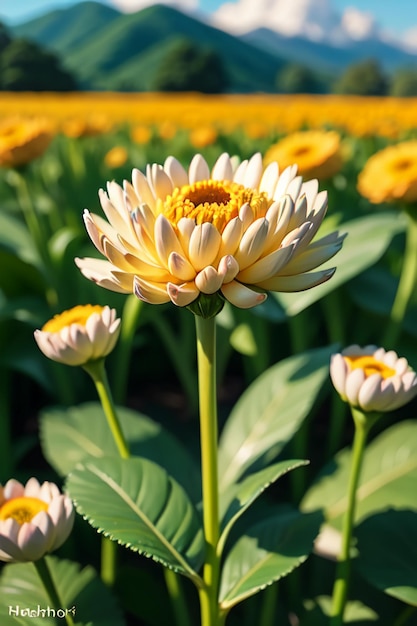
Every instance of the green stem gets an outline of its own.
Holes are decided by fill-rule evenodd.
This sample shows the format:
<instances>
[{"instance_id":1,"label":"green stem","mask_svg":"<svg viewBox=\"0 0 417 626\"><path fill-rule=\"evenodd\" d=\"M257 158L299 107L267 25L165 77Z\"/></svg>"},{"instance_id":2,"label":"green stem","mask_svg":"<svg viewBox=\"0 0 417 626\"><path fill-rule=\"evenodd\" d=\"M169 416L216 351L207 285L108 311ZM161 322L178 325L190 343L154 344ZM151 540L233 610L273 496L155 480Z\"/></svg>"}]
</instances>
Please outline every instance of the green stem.
<instances>
[{"instance_id":1,"label":"green stem","mask_svg":"<svg viewBox=\"0 0 417 626\"><path fill-rule=\"evenodd\" d=\"M171 601L175 619L175 623L179 626L192 626L181 583L180 576L168 568L164 568L165 581Z\"/></svg>"},{"instance_id":2,"label":"green stem","mask_svg":"<svg viewBox=\"0 0 417 626\"><path fill-rule=\"evenodd\" d=\"M10 398L11 380L10 371L5 368L1 368L0 373L0 482L6 482L12 473L13 463L11 425L11 415Z\"/></svg>"},{"instance_id":3,"label":"green stem","mask_svg":"<svg viewBox=\"0 0 417 626\"><path fill-rule=\"evenodd\" d=\"M126 459L130 457L130 452L122 431L113 401L104 365L104 359L100 359L95 361L91 361L84 365L83 367L89 374L93 380L99 397L110 429L119 453L121 457Z\"/></svg>"},{"instance_id":4,"label":"green stem","mask_svg":"<svg viewBox=\"0 0 417 626\"><path fill-rule=\"evenodd\" d=\"M278 594L278 586L279 585L275 584L270 586L264 591L263 596L262 605L260 613L259 622L258 621L259 626L274 626L276 618L275 617L277 604Z\"/></svg>"},{"instance_id":5,"label":"green stem","mask_svg":"<svg viewBox=\"0 0 417 626\"><path fill-rule=\"evenodd\" d=\"M65 619L68 626L74 626L74 622L71 615L67 611L63 604L62 600L60 598L56 587L50 572L46 559L44 557L39 560L34 562L34 565L47 593L52 605L52 608L56 610L60 609L65 611Z\"/></svg>"},{"instance_id":6,"label":"green stem","mask_svg":"<svg viewBox=\"0 0 417 626\"><path fill-rule=\"evenodd\" d=\"M417 607L413 606L407 606L399 615L395 621L393 625L394 626L404 626L414 614L417 610Z\"/></svg>"},{"instance_id":7,"label":"green stem","mask_svg":"<svg viewBox=\"0 0 417 626\"><path fill-rule=\"evenodd\" d=\"M116 577L116 570L118 547L117 542L113 541L106 537L101 537L101 578L104 584L111 588L114 585Z\"/></svg>"},{"instance_id":8,"label":"green stem","mask_svg":"<svg viewBox=\"0 0 417 626\"><path fill-rule=\"evenodd\" d=\"M164 319L160 315L156 315L152 318L152 322L163 341L169 355L174 365L176 374L180 381L187 396L191 411L194 412L197 406L197 399L195 389L195 380L193 374L193 370L186 365L187 361L184 357L184 352L181 340L177 341L174 333Z\"/></svg>"},{"instance_id":9,"label":"green stem","mask_svg":"<svg viewBox=\"0 0 417 626\"><path fill-rule=\"evenodd\" d=\"M343 623L343 618L347 597L350 574L350 552L356 506L356 496L362 464L367 436L370 428L378 416L366 414L356 408L351 407L352 414L355 426L350 473L347 498L348 498L347 507L343 523L342 534L342 544L340 553L338 559L338 564L336 572L336 577L333 589L333 596L330 626L341 626Z\"/></svg>"},{"instance_id":10,"label":"green stem","mask_svg":"<svg viewBox=\"0 0 417 626\"><path fill-rule=\"evenodd\" d=\"M125 400L128 380L128 374L130 359L133 347L133 340L138 324L138 320L143 309L144 303L140 299L133 295L127 297L123 310L121 328L118 344L115 353L115 371L113 388L116 401L120 404Z\"/></svg>"},{"instance_id":11,"label":"green stem","mask_svg":"<svg viewBox=\"0 0 417 626\"><path fill-rule=\"evenodd\" d=\"M216 376L215 348L216 320L215 316L208 319L196 315L197 352L198 366L201 453L203 508L203 522L206 546L206 558L203 571L203 578L205 585L200 590L201 626L219 626L220 620L218 601L218 589L220 569L220 557L217 553L217 546L219 538L218 468L217 463L217 448L218 442Z\"/></svg>"},{"instance_id":12,"label":"green stem","mask_svg":"<svg viewBox=\"0 0 417 626\"><path fill-rule=\"evenodd\" d=\"M386 331L384 339L381 345L385 346L387 349L394 348L400 336L403 322L410 299L415 290L417 275L417 220L410 212L408 215L408 225L406 235L406 242L401 273L394 302L391 311L390 322Z\"/></svg>"}]
</instances>

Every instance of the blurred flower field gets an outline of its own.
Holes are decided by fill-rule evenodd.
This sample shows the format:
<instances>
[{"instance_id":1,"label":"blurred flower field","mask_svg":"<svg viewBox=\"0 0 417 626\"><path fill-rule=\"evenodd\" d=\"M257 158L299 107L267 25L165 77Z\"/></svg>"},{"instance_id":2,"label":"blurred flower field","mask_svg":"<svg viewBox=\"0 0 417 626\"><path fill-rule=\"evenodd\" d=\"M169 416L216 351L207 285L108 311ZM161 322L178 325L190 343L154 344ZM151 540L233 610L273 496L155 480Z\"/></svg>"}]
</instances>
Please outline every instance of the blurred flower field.
<instances>
[{"instance_id":1,"label":"blurred flower field","mask_svg":"<svg viewBox=\"0 0 417 626\"><path fill-rule=\"evenodd\" d=\"M93 385L82 370L44 359L33 334L60 313L82 304L114 308L121 319L119 341L105 362L115 403L150 417L180 439L192 457L198 458L198 398L194 326L191 313L165 301L156 307L131 295L105 290L83 276L73 259L99 255L91 243L83 222L83 210L103 216L98 194L111 181L132 180L133 167L150 176L151 163L163 164L171 154L186 168L196 153L200 153L211 167L222 153L228 153L234 164L260 152L264 165L277 160L281 171L295 164L305 182L317 177L319 190L328 191L328 211L318 232L321 238L339 232L337 254L320 269L337 268L331 279L303 292L270 293L261 305L246 309L227 303L217 317L217 373L220 429L235 402L271 368L282 362L309 354L325 369L325 382L308 382L312 398L285 441L275 442L266 456L284 448L294 458L308 458L312 465L285 479L285 491L272 496L308 511L321 506L332 524L331 504L317 498L314 483L319 469L351 442L353 430L346 407L334 393L329 376L330 354L349 345L379 346L402 355L416 370L417 366L417 99L371 98L327 96L205 96L198 94L36 94L1 93L0 106L0 485L13 477L25 483L30 476L59 483L71 469L72 456L62 449L83 421L99 412ZM130 576L146 587L143 571L166 592L155 565L147 561L132 574L132 558L123 560L116 591L139 625L159 626L171 622L161 607L134 606L135 588L125 583ZM412 624L415 598L408 604L400 594L388 596L375 584L378 596L372 608L385 615L381 625ZM64 544L62 554L100 568L99 546L92 541L93 532L75 522L75 537ZM371 437L405 423L415 429L416 401L382 417ZM277 614L306 606L300 587L283 582L286 600ZM260 606L251 598L248 610L232 612L229 623L251 626ZM320 576L327 580L327 565L314 561L307 573L311 592ZM408 456L404 452L405 479L417 481L414 442ZM417 510L404 483L398 487L397 505ZM317 602L300 626L311 626L322 606ZM408 445L411 429L401 439L399 430L392 435L399 449ZM391 503L382 497L367 510L376 513ZM100 235L107 232L101 217L94 226ZM317 553L335 556L328 544ZM369 600L355 587L358 599L366 605ZM53 354L60 354L59 336ZM73 432L65 432L68 417Z\"/></svg>"}]
</instances>

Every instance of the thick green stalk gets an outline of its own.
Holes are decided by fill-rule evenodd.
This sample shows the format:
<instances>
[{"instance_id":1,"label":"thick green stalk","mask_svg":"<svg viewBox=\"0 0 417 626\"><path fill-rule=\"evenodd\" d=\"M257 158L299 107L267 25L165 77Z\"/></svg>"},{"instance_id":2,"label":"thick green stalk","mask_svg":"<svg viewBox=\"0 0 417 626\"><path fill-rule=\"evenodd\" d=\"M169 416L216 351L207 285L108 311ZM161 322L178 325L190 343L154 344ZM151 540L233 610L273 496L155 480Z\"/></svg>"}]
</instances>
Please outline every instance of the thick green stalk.
<instances>
[{"instance_id":1,"label":"thick green stalk","mask_svg":"<svg viewBox=\"0 0 417 626\"><path fill-rule=\"evenodd\" d=\"M199 390L200 426L203 509L203 522L206 545L206 557L203 572L204 587L200 590L201 626L219 626L221 619L219 614L218 591L220 568L220 557L217 553L217 547L219 536L218 467L217 458L218 444L216 373L216 340L215 336L216 322L215 316L208 319L196 315L197 350Z\"/></svg>"},{"instance_id":2,"label":"thick green stalk","mask_svg":"<svg viewBox=\"0 0 417 626\"><path fill-rule=\"evenodd\" d=\"M408 214L408 225L406 235L406 242L401 273L394 302L391 311L390 322L387 328L382 345L389 349L394 349L401 333L402 325L411 297L415 291L417 278L417 219L410 211Z\"/></svg>"},{"instance_id":3,"label":"thick green stalk","mask_svg":"<svg viewBox=\"0 0 417 626\"><path fill-rule=\"evenodd\" d=\"M348 501L342 528L342 544L340 553L338 559L338 564L336 572L336 577L333 589L333 596L330 626L341 626L343 623L343 618L347 597L350 574L350 553L356 507L356 496L368 432L378 416L366 414L356 408L351 407L353 417L355 426L355 431L353 443L351 465L347 497Z\"/></svg>"},{"instance_id":4,"label":"thick green stalk","mask_svg":"<svg viewBox=\"0 0 417 626\"><path fill-rule=\"evenodd\" d=\"M93 380L109 426L119 453L122 458L129 458L130 452L122 431L121 427L113 401L104 364L104 359L97 359L99 360L87 362L83 367L90 375Z\"/></svg>"},{"instance_id":5,"label":"thick green stalk","mask_svg":"<svg viewBox=\"0 0 417 626\"><path fill-rule=\"evenodd\" d=\"M115 359L114 378L113 390L116 401L121 403L125 400L127 388L129 366L133 343L133 339L138 325L138 321L144 305L143 301L133 295L127 297L123 310L120 335L114 355Z\"/></svg>"},{"instance_id":6,"label":"thick green stalk","mask_svg":"<svg viewBox=\"0 0 417 626\"><path fill-rule=\"evenodd\" d=\"M46 559L44 557L39 560L34 562L34 565L51 602L53 609L58 610L60 609L65 611L65 619L68 626L74 626L74 621L70 613L68 613L60 598L54 582L51 575Z\"/></svg>"}]
</instances>

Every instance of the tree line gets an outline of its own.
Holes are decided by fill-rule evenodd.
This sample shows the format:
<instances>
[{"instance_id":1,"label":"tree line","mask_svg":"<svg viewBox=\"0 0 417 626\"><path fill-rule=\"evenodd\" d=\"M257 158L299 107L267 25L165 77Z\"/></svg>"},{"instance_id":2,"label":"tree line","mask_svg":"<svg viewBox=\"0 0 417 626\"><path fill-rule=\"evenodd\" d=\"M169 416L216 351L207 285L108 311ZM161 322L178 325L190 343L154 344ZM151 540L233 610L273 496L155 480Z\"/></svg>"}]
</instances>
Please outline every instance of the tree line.
<instances>
[{"instance_id":1,"label":"tree line","mask_svg":"<svg viewBox=\"0 0 417 626\"><path fill-rule=\"evenodd\" d=\"M300 64L288 63L276 74L275 84L271 85L271 92L290 94L300 93L317 94L331 93L370 96L391 96L398 97L417 96L417 66L403 67L388 75L376 59L365 59L349 66L334 80ZM76 77L62 65L57 55L28 40L11 37L5 26L0 23L0 91L73 91L78 89ZM185 39L179 39L157 68L151 87L155 91L194 91L206 93L227 93L230 82L224 60L215 50L205 48Z\"/></svg>"}]
</instances>

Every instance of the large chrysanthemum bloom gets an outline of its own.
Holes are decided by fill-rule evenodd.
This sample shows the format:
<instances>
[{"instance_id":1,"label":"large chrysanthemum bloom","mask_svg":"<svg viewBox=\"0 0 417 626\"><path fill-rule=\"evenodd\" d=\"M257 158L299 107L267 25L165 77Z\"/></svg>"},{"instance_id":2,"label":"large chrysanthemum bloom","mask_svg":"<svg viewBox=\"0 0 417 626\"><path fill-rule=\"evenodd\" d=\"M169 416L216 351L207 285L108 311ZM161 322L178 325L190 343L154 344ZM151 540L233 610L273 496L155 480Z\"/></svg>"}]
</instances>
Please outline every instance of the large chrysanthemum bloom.
<instances>
[{"instance_id":1,"label":"large chrysanthemum bloom","mask_svg":"<svg viewBox=\"0 0 417 626\"><path fill-rule=\"evenodd\" d=\"M298 171L305 179L316 178L323 180L330 178L341 170L343 163L340 135L335 131L310 130L297 132L289 135L270 147L265 154L264 162L267 164L273 161L277 161L282 169L295 163L298 167Z\"/></svg>"},{"instance_id":2,"label":"large chrysanthemum bloom","mask_svg":"<svg viewBox=\"0 0 417 626\"><path fill-rule=\"evenodd\" d=\"M61 493L55 483L45 482L41 485L36 478L31 477L24 486L15 479L10 479L4 486L0 486L0 560L7 562L19 562L36 561L44 556L60 547L68 537L72 529L74 520L74 508L69 497Z\"/></svg>"},{"instance_id":3,"label":"large chrysanthemum bloom","mask_svg":"<svg viewBox=\"0 0 417 626\"><path fill-rule=\"evenodd\" d=\"M211 306L211 315L219 311L225 299L242 309L256 306L266 299L268 291L294 292L308 289L329 279L335 268L311 272L334 255L341 247L343 238L334 232L312 244L326 211L328 198L325 192L318 193L318 181L302 182L293 165L279 174L277 162L271 163L264 171L261 155L257 154L236 166L235 160L223 153L210 171L202 155L195 155L187 172L173 156L168 158L163 167L155 164L148 167L146 176L137 169L133 170L132 183L125 181L123 188L114 182L108 183L107 192L100 191L100 200L108 221L86 210L84 216L87 231L96 247L107 259L76 259L76 263L86 277L104 287L122 293L135 293L137 297L149 303L160 304L171 301L181 307L187 306L205 316L198 304L216 301L219 306Z\"/></svg>"},{"instance_id":4,"label":"large chrysanthemum bloom","mask_svg":"<svg viewBox=\"0 0 417 626\"><path fill-rule=\"evenodd\" d=\"M376 204L384 202L398 202L413 203L417 201L417 140L410 140L386 148L376 153L369 158L359 176L357 186L359 193L371 202Z\"/></svg>"},{"instance_id":5,"label":"large chrysanthemum bloom","mask_svg":"<svg viewBox=\"0 0 417 626\"><path fill-rule=\"evenodd\" d=\"M395 351L387 351L383 348L370 345L363 347L352 345L341 352L332 356L330 368L331 379L335 388L343 400L365 412L387 412L398 408L406 404L417 395L417 375L409 366L408 362L404 357L399 358Z\"/></svg>"},{"instance_id":6,"label":"large chrysanthemum bloom","mask_svg":"<svg viewBox=\"0 0 417 626\"><path fill-rule=\"evenodd\" d=\"M34 334L35 339L40 349L48 358L61 363L74 366L79 366L106 356L112 351L117 341L120 330L120 318L116 318L116 311L106 306L79 305L73 308L55 316L45 324L41 330L36 330Z\"/></svg>"},{"instance_id":7,"label":"large chrysanthemum bloom","mask_svg":"<svg viewBox=\"0 0 417 626\"><path fill-rule=\"evenodd\" d=\"M19 118L9 118L0 123L0 167L20 167L30 162L43 154L49 145L53 137L53 129L51 123L45 119Z\"/></svg>"}]
</instances>

